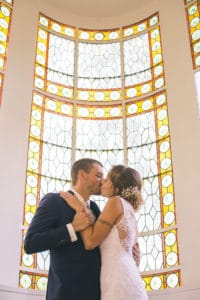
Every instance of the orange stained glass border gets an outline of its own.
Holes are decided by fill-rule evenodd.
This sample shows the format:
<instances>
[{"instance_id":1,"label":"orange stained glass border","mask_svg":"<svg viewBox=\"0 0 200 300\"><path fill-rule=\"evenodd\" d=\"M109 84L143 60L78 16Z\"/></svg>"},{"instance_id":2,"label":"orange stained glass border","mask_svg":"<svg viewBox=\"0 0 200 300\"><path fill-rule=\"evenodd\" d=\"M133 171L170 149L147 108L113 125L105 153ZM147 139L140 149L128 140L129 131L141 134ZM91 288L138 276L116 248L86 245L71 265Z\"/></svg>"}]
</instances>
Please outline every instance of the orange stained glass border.
<instances>
[{"instance_id":1,"label":"orange stained glass border","mask_svg":"<svg viewBox=\"0 0 200 300\"><path fill-rule=\"evenodd\" d=\"M122 27L123 37L131 37L135 35L141 34L143 32L148 31L148 29L152 28L157 25L158 25L159 21L159 17L158 13L156 13L143 20L133 24Z\"/></svg>"},{"instance_id":2,"label":"orange stained glass border","mask_svg":"<svg viewBox=\"0 0 200 300\"><path fill-rule=\"evenodd\" d=\"M28 272L20 271L19 276L19 287L22 288L38 290L42 291L46 291L48 278L47 274L34 273Z\"/></svg>"},{"instance_id":3,"label":"orange stained glass border","mask_svg":"<svg viewBox=\"0 0 200 300\"><path fill-rule=\"evenodd\" d=\"M162 272L162 271L154 273L148 275L144 273L141 274L145 285L145 288L150 291L151 290L157 290L166 288L170 288L177 287L181 285L181 274L179 269L175 270ZM36 268L36 254L30 255L25 254L23 250L22 255L22 259L24 255L26 262L29 265L30 271L26 270L20 270L20 280L19 287L24 288L34 289L41 290L45 290L47 282L47 273L43 273L33 272L31 270ZM170 266L166 263L170 254L177 255L178 257L178 246L176 237L177 235L176 228L162 233L163 243L165 239L167 245L166 247L164 265L165 269ZM178 259L175 265L173 266L178 268L179 262ZM23 268L27 269L27 264L21 264ZM167 238L172 235L176 238ZM24 233L25 234L26 230Z\"/></svg>"},{"instance_id":4,"label":"orange stained glass border","mask_svg":"<svg viewBox=\"0 0 200 300\"><path fill-rule=\"evenodd\" d=\"M79 40L94 42L110 42L119 40L121 37L120 28L104 29L93 29L79 28L77 36ZM40 16L40 26L45 27L52 32L59 34L63 36L71 38L75 38L76 34L76 27L74 26L64 24L60 22L54 20L41 13ZM133 36L141 33L153 27L159 23L159 17L157 12L149 17L141 21L134 24L122 27L122 37L124 38Z\"/></svg>"},{"instance_id":5,"label":"orange stained glass border","mask_svg":"<svg viewBox=\"0 0 200 300\"><path fill-rule=\"evenodd\" d=\"M41 93L35 91L33 94L32 115L31 122L30 126L38 126L38 131L42 131L42 117L34 116L34 112L38 112L39 115L42 116L43 111L47 111L52 112L59 115L67 116L72 118L75 111L77 118L90 119L113 119L122 118L122 103L118 101L114 103L104 103L100 105L97 103L93 103L89 102L84 104L80 101L75 104L69 101L67 102L62 99L58 99L51 96L47 96ZM131 116L135 116L139 114L148 112L156 109L158 115L161 110L165 109L167 113L166 100L166 91L161 92L141 99L127 101L125 105L126 109L125 113L126 117ZM168 126L167 117L164 122L163 120L158 121L158 128L162 125ZM31 130L30 132L30 136L37 140L37 136L33 135ZM163 99L160 103L158 99ZM101 113L97 114L99 110ZM83 111L83 114L80 112Z\"/></svg>"},{"instance_id":6,"label":"orange stained glass border","mask_svg":"<svg viewBox=\"0 0 200 300\"><path fill-rule=\"evenodd\" d=\"M93 42L95 41L99 43L102 41L104 42L108 42L115 41L120 39L120 30L119 28L107 30L91 30L78 28L78 38L79 40L83 40Z\"/></svg>"},{"instance_id":7,"label":"orange stained glass border","mask_svg":"<svg viewBox=\"0 0 200 300\"><path fill-rule=\"evenodd\" d=\"M67 25L58 21L53 20L53 19L48 17L45 15L41 13L39 19L39 24L44 28L45 28L50 31L61 35L65 37L74 38L75 36L75 32L76 28L75 26Z\"/></svg>"},{"instance_id":8,"label":"orange stained glass border","mask_svg":"<svg viewBox=\"0 0 200 300\"><path fill-rule=\"evenodd\" d=\"M0 0L0 21L1 19L0 26L1 39L0 44L1 48L0 61L0 105L1 107L2 98L2 94L4 77L6 64L8 47L9 41L9 35L11 22L12 16L13 2L15 1L9 0L6 1Z\"/></svg>"},{"instance_id":9,"label":"orange stained glass border","mask_svg":"<svg viewBox=\"0 0 200 300\"><path fill-rule=\"evenodd\" d=\"M189 35L191 52L192 56L193 66L194 70L199 69L200 67L200 1L195 0L191 1L185 1L185 7L187 22Z\"/></svg>"},{"instance_id":10,"label":"orange stained glass border","mask_svg":"<svg viewBox=\"0 0 200 300\"><path fill-rule=\"evenodd\" d=\"M149 276L142 276L142 279L144 283L145 287L147 291L160 290L166 288L172 288L181 286L181 274L179 270L175 271L172 271L168 273L159 273L153 274ZM32 272L20 271L19 276L19 283L20 281L19 287L28 289L41 290L45 291L46 289L48 278L47 274L33 273Z\"/></svg>"},{"instance_id":11,"label":"orange stained glass border","mask_svg":"<svg viewBox=\"0 0 200 300\"><path fill-rule=\"evenodd\" d=\"M185 5L186 5L190 3L196 1L194 0L184 0Z\"/></svg>"},{"instance_id":12,"label":"orange stained glass border","mask_svg":"<svg viewBox=\"0 0 200 300\"><path fill-rule=\"evenodd\" d=\"M125 117L130 117L151 111L155 111L156 127L156 134L159 140L158 145L160 147L163 140L170 142L168 123L168 119L164 75L164 69L162 55L160 30L158 13L138 23L128 26L122 28L123 36L124 40L136 35L148 32L151 56L151 68L152 80L133 86L126 86L122 96L122 89L96 90L78 89L76 103L74 103L74 88L70 86L66 86L53 82L47 81L47 56L48 36L51 31L61 36L74 40L78 37L76 28L55 21L43 15L40 16L40 24L38 34L37 55L40 59L36 61L35 68L34 86L30 130L30 135L29 146L32 142L39 151L35 151L30 146L28 150L28 161L36 161L27 165L27 170L26 189L23 227L27 228L30 223L31 218L34 214L39 200L39 195L40 177L39 170L41 166L42 139L43 119L44 112L46 111L72 118L75 112L77 118L98 120L103 119L115 119ZM171 282L177 282L175 286L180 286L180 277L177 236L174 245L167 245L164 240L168 232L167 229L176 225L175 208L174 197L172 202L163 200L166 194L174 195L173 184L173 180L166 187L160 183L160 196L162 216L162 229L165 230L162 234L163 248L164 268L169 268L167 272L160 270L160 273L155 275L143 275L143 279L146 285L147 290L152 290L173 286L167 283L167 278L171 278ZM20 279L19 287L23 287L22 283L28 288L43 289L46 281L46 274L39 274L36 269L37 263L37 257L35 254L28 257L22 248ZM158 169L160 170L159 181L164 182L167 177L173 179L172 166L171 162L167 168L162 168L162 161L165 159L171 160L171 153L170 148L164 153L158 152ZM109 41L110 36L115 37L118 33L118 29L110 30L101 31L97 30L86 30L89 36L88 41L101 42ZM174 267L178 269L174 271L170 270L170 262L167 258L170 253L178 256ZM86 37L84 29L80 29L79 33ZM125 96L125 102L122 110L122 101L124 95ZM163 135L162 128L167 131ZM160 113L165 117L159 118ZM177 235L176 229L173 234ZM102 98L104 101L97 101ZM31 269L35 270L35 274Z\"/></svg>"},{"instance_id":13,"label":"orange stained glass border","mask_svg":"<svg viewBox=\"0 0 200 300\"><path fill-rule=\"evenodd\" d=\"M149 276L142 276L143 282L144 280L146 290L148 291L165 289L166 288L172 288L181 286L181 273L178 269L177 271L173 271L168 273L157 273L153 275ZM173 283L170 283L170 277L174 276Z\"/></svg>"}]
</instances>

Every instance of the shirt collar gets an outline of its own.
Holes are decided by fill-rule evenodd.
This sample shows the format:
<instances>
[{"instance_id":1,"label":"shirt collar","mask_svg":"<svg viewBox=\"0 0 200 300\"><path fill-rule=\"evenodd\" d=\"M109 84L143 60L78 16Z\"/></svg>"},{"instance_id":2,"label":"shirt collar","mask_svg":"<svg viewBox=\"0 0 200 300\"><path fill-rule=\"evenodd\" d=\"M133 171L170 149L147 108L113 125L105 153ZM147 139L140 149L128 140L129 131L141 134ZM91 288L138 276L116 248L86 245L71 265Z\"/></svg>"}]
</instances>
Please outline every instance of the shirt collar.
<instances>
[{"instance_id":1,"label":"shirt collar","mask_svg":"<svg viewBox=\"0 0 200 300\"><path fill-rule=\"evenodd\" d=\"M84 199L78 192L71 188L72 189L70 189L81 203L87 204L88 208L90 205L90 200L85 201Z\"/></svg>"}]
</instances>

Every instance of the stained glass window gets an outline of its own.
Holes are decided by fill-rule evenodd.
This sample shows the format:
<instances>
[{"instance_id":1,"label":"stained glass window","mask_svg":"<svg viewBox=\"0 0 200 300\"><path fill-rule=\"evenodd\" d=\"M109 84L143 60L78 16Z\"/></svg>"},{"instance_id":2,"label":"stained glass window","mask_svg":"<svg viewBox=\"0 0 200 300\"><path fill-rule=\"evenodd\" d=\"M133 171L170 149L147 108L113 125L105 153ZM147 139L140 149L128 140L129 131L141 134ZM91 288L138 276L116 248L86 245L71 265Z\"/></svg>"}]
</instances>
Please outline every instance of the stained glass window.
<instances>
[{"instance_id":1,"label":"stained glass window","mask_svg":"<svg viewBox=\"0 0 200 300\"><path fill-rule=\"evenodd\" d=\"M7 55L9 36L9 34L11 19L13 4L13 0L0 0L0 105L1 107L2 93L3 85L5 69Z\"/></svg>"},{"instance_id":2,"label":"stained glass window","mask_svg":"<svg viewBox=\"0 0 200 300\"><path fill-rule=\"evenodd\" d=\"M90 30L71 26L57 22L41 14L39 20L35 66L30 127L24 212L23 233L24 236L42 196L49 192L54 192L66 189L70 186L70 169L73 162L82 157L91 157L100 160L104 166L106 171L114 164L122 163L135 168L142 174L144 181L144 192L145 204L137 215L138 225L140 234L139 239L142 255L140 269L143 280L147 290L154 290L170 287L180 286L180 266L179 261L172 164L167 104L167 92L165 86L165 81L159 20L157 13L140 22L120 28L105 30ZM46 290L47 275L49 264L49 255L48 251L31 255L25 254L22 244L20 276L19 287ZM102 209L105 199L100 198L94 198Z\"/></svg>"},{"instance_id":3,"label":"stained glass window","mask_svg":"<svg viewBox=\"0 0 200 300\"><path fill-rule=\"evenodd\" d=\"M200 1L198 0L185 0L185 5L186 15L188 26L189 35L192 58L194 73L196 86L198 102L199 106L199 115L200 113Z\"/></svg>"}]
</instances>

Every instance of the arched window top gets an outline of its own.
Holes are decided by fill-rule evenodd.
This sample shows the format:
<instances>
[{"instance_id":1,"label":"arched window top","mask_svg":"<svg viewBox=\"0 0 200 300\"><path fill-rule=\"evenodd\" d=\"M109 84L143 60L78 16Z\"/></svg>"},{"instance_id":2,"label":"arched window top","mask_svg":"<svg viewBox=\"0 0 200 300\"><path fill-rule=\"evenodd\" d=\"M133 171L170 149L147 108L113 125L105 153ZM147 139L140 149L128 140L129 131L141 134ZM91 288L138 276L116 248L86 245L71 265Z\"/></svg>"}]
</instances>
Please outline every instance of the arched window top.
<instances>
[{"instance_id":1,"label":"arched window top","mask_svg":"<svg viewBox=\"0 0 200 300\"><path fill-rule=\"evenodd\" d=\"M79 41L96 42L100 43L111 42L116 41L121 39L119 38L129 38L140 34L145 31L149 30L155 26L159 23L159 16L157 12L155 14L139 22L132 24L127 25L120 28L114 28L105 30L80 28L76 28L76 26L68 25L62 23L54 20L50 18L43 14L40 13L39 24L49 30L64 37L72 39L76 39L76 36Z\"/></svg>"}]
</instances>

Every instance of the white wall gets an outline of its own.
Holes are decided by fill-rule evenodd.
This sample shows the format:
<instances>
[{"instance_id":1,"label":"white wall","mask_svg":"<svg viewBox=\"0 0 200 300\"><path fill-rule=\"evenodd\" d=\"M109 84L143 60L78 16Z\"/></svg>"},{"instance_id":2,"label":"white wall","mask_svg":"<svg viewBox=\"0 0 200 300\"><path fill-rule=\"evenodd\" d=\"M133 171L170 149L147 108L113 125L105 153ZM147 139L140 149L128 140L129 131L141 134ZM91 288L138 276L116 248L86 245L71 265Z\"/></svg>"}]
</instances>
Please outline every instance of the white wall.
<instances>
[{"instance_id":1,"label":"white wall","mask_svg":"<svg viewBox=\"0 0 200 300\"><path fill-rule=\"evenodd\" d=\"M40 291L35 291L31 290L21 289L5 286L0 285L0 300L45 300L45 293Z\"/></svg>"},{"instance_id":2,"label":"white wall","mask_svg":"<svg viewBox=\"0 0 200 300\"><path fill-rule=\"evenodd\" d=\"M149 292L149 300L168 300L170 297L170 300L199 300L200 298L200 288L194 287L187 288L183 287L178 288L170 289L158 291L153 291ZM40 291L27 290L23 289L11 288L12 287L2 286L0 284L0 300L45 300L45 293ZM128 299L123 299L126 300Z\"/></svg>"},{"instance_id":3,"label":"white wall","mask_svg":"<svg viewBox=\"0 0 200 300\"><path fill-rule=\"evenodd\" d=\"M35 294L36 293L17 289L19 269L21 240L21 228L23 213L26 160L31 100L38 17L39 11L62 22L87 28L112 28L116 26L130 24L145 18L156 11L160 13L161 32L163 49L167 90L173 165L177 213L179 245L183 288L150 293L152 299L166 300L170 295L171 299L200 299L199 255L200 251L200 242L196 233L200 225L199 210L200 212L199 186L200 162L199 158L200 148L200 122L196 97L189 42L183 4L183 0L157 0L147 1L147 5L142 7L136 11L130 11L126 15L109 18L89 18L72 15L55 7L46 6L45 0L15 0L9 48L2 103L0 111L0 188L1 192L0 203L1 207L0 214L0 264L1 268L0 277L0 300L43 299L43 293Z\"/></svg>"}]
</instances>

